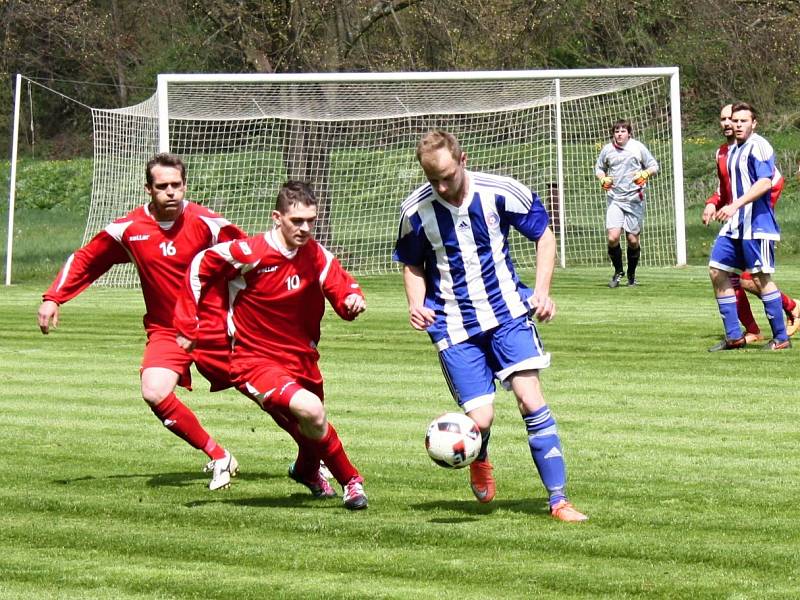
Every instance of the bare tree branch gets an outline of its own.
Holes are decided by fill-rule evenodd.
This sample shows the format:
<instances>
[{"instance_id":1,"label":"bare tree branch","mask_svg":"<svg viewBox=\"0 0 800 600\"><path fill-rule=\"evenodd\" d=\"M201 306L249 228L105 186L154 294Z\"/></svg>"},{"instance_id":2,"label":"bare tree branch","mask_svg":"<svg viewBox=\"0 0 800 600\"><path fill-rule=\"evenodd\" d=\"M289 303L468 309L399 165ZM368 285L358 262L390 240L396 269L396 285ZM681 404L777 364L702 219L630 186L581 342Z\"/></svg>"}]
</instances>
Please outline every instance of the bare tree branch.
<instances>
[{"instance_id":1,"label":"bare tree branch","mask_svg":"<svg viewBox=\"0 0 800 600\"><path fill-rule=\"evenodd\" d=\"M423 1L424 0L381 0L374 5L360 21L354 30L347 30L345 38L345 56L363 35L377 22L387 17L393 16L395 12L400 11Z\"/></svg>"}]
</instances>

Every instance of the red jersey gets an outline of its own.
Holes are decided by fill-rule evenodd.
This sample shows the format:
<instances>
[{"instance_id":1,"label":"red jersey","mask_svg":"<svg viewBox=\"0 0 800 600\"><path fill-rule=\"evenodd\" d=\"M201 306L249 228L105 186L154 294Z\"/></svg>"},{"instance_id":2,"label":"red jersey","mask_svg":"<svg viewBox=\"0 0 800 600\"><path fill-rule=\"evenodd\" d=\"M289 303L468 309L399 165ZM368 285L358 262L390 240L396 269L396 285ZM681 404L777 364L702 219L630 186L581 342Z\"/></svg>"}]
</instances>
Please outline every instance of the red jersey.
<instances>
[{"instance_id":1,"label":"red jersey","mask_svg":"<svg viewBox=\"0 0 800 600\"><path fill-rule=\"evenodd\" d=\"M175 302L185 274L194 256L199 252L219 242L246 237L243 231L209 209L184 200L182 212L174 222L160 223L151 215L147 205L136 208L127 215L110 224L83 247L70 256L43 298L62 304L76 296L115 264L134 262L138 271L146 307L143 324L148 333L158 330L174 331L172 324ZM224 338L225 313L222 294L216 290L201 317L203 321L219 324Z\"/></svg>"},{"instance_id":2,"label":"red jersey","mask_svg":"<svg viewBox=\"0 0 800 600\"><path fill-rule=\"evenodd\" d=\"M198 303L202 309L206 289L218 279L228 280L231 300L231 323L234 342L233 361L266 360L280 364L292 373L302 374L319 360L317 345L320 338L320 325L324 312L326 298L340 317L347 320L355 318L345 309L345 299L353 293L363 296L360 286L331 253L313 239L291 252L277 243L271 231L254 237L215 246L199 255L186 275L184 288L179 296L175 311L174 325L178 332L190 339L207 336L197 318Z\"/></svg>"},{"instance_id":3,"label":"red jersey","mask_svg":"<svg viewBox=\"0 0 800 600\"><path fill-rule=\"evenodd\" d=\"M718 185L714 193L706 200L706 204L713 204L717 210L732 202L732 194L730 176L728 169L727 161L730 145L725 143L720 146L716 152L715 157L717 169ZM772 208L774 208L782 192L784 185L784 179L776 166L772 182L770 201Z\"/></svg>"}]
</instances>

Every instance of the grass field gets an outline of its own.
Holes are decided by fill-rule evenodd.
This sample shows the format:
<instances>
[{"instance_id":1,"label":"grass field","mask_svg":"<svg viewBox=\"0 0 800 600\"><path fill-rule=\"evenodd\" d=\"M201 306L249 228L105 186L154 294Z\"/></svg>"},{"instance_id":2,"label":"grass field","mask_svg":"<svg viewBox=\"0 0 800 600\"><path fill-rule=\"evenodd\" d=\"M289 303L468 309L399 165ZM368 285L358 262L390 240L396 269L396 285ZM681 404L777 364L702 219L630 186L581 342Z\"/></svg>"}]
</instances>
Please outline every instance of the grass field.
<instances>
[{"instance_id":1,"label":"grass field","mask_svg":"<svg viewBox=\"0 0 800 600\"><path fill-rule=\"evenodd\" d=\"M22 285L0 290L0 443L4 449L0 479L0 598L560 598L791 598L800 590L800 447L797 430L800 411L796 374L800 349L768 354L754 350L709 355L705 349L719 338L721 326L704 267L642 270L640 288L606 289L607 270L575 268L556 272L553 294L560 308L556 320L540 328L554 364L542 375L547 398L558 420L568 462L572 500L592 518L583 525L558 524L547 515L545 497L527 450L524 428L509 395L500 393L491 451L498 480L498 498L489 506L477 505L468 489L466 472L447 471L431 464L421 444L428 420L452 407L431 344L407 325L400 276L363 279L370 309L355 323L326 319L321 347L329 412L354 461L364 473L371 507L351 514L337 501L317 501L285 476L294 445L261 411L233 393L208 394L198 376L196 391L181 394L216 438L236 453L243 471L229 491L209 492L201 468L206 458L165 431L138 397L137 367L143 344L142 303L136 290L91 289L64 307L58 331L41 337L34 319L42 285ZM779 265L778 282L800 296L800 267ZM767 328L759 305L753 310Z\"/></svg>"}]
</instances>

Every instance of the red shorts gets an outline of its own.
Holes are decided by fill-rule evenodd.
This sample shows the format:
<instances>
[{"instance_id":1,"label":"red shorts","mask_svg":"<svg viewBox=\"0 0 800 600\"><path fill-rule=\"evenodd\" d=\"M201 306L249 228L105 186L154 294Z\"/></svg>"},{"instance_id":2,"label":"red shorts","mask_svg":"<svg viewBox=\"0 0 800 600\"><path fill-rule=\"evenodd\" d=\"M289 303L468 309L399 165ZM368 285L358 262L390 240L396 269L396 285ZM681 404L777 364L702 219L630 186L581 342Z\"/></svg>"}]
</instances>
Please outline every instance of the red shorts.
<instances>
[{"instance_id":1,"label":"red shorts","mask_svg":"<svg viewBox=\"0 0 800 600\"><path fill-rule=\"evenodd\" d=\"M291 373L283 366L261 359L234 361L232 368L232 372L235 382L256 398L263 406L265 410L273 409L278 411L287 408L292 397L299 389L304 389L315 394L324 402L324 394L322 376L317 368L309 376L298 376Z\"/></svg>"},{"instance_id":2,"label":"red shorts","mask_svg":"<svg viewBox=\"0 0 800 600\"><path fill-rule=\"evenodd\" d=\"M193 361L197 369L210 384L211 391L219 391L233 386L230 370L230 349L225 345L215 345L205 346L201 344L190 354L185 351L177 344L174 332L164 331L155 331L148 334L148 338L144 352L140 372L147 368L159 367L171 370L179 375L178 385L187 389L191 390L191 376L190 367Z\"/></svg>"}]
</instances>

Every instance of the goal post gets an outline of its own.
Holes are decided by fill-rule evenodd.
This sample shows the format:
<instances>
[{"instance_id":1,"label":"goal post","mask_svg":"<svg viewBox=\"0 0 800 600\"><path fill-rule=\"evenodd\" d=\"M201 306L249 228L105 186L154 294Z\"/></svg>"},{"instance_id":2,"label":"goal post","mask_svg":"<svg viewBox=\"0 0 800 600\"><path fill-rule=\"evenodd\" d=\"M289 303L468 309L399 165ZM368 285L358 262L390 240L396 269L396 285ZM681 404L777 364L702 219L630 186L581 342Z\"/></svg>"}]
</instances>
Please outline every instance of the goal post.
<instances>
[{"instance_id":1,"label":"goal post","mask_svg":"<svg viewBox=\"0 0 800 600\"><path fill-rule=\"evenodd\" d=\"M188 166L189 198L211 207L252 234L269 227L276 192L286 179L301 179L313 184L320 201L317 237L356 274L380 274L396 269L391 257L402 200L425 179L415 159L415 145L424 132L437 126L457 134L468 157L467 168L515 177L537 192L550 212L561 266L607 264L604 221L607 201L594 176L594 163L614 121L625 117L633 123L635 137L647 145L660 164L661 172L647 184L647 216L642 236L642 264L650 267L686 264L678 68L646 68L484 72L324 74L160 74L155 96L136 106L111 110L93 109L95 144L94 181L86 239L117 217L147 200L143 190L145 161L158 150L181 154ZM102 280L105 285L136 285L135 270L117 268ZM515 253L519 266L532 267L536 261L529 244Z\"/></svg>"}]
</instances>

